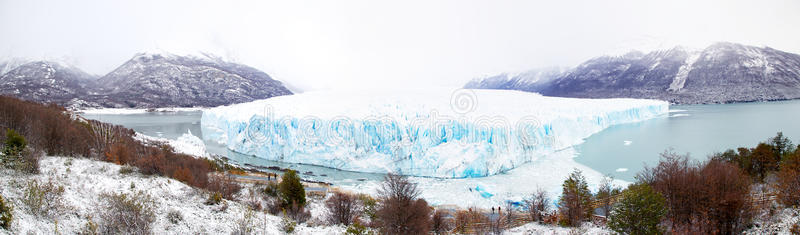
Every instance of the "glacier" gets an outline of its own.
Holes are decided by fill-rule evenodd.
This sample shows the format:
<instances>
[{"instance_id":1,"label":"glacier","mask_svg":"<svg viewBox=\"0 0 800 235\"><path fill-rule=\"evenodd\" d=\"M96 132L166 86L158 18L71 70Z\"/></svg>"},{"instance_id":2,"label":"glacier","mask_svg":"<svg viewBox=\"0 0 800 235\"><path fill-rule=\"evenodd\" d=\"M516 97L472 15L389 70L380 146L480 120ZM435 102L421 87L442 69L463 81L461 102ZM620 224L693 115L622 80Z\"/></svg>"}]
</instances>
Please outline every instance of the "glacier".
<instances>
[{"instance_id":1,"label":"glacier","mask_svg":"<svg viewBox=\"0 0 800 235\"><path fill-rule=\"evenodd\" d=\"M380 173L391 172L406 175L442 178L467 178L488 176L502 173L546 155L581 143L583 139L612 125L641 121L666 115L670 106L666 101L638 99L586 99L547 97L535 93L501 90L439 89L419 89L415 90L327 91L311 92L213 108L203 110L201 125L204 140L218 142L233 151L270 160L322 166L350 171Z\"/></svg>"}]
</instances>

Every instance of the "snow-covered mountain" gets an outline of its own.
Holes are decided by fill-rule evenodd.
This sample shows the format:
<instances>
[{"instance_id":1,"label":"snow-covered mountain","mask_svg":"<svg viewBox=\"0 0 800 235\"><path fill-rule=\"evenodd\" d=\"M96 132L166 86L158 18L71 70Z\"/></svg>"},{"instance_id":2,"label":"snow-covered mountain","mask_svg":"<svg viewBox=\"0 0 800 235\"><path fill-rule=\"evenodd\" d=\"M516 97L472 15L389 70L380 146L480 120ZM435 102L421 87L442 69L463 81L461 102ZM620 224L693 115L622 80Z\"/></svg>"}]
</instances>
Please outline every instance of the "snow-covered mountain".
<instances>
[{"instance_id":1,"label":"snow-covered mountain","mask_svg":"<svg viewBox=\"0 0 800 235\"><path fill-rule=\"evenodd\" d=\"M693 51L681 47L647 53L634 52L621 56L613 57L607 56L591 59L543 84L539 82L536 86L518 85L503 87L490 82L469 82L466 87L493 89L510 89L536 92L550 96L590 98L614 98L618 97L639 98L655 98L683 104L740 102L793 99L800 98L800 55L789 53L766 47L762 48L731 43L716 43L702 50Z\"/></svg>"},{"instance_id":2,"label":"snow-covered mountain","mask_svg":"<svg viewBox=\"0 0 800 235\"><path fill-rule=\"evenodd\" d=\"M5 94L15 96L27 100L45 103L53 103L66 104L71 102L75 99L85 96L97 77L89 74L75 67L58 62L46 61L35 61L18 65L4 64L14 68L0 76L0 94Z\"/></svg>"},{"instance_id":3,"label":"snow-covered mountain","mask_svg":"<svg viewBox=\"0 0 800 235\"><path fill-rule=\"evenodd\" d=\"M1 76L10 71L20 66L21 65L32 62L33 60L26 59L20 58L10 58L12 59L0 60L0 76Z\"/></svg>"},{"instance_id":4,"label":"snow-covered mountain","mask_svg":"<svg viewBox=\"0 0 800 235\"><path fill-rule=\"evenodd\" d=\"M97 101L104 107L155 107L178 106L182 107L197 106L216 106L228 104L245 102L277 96L292 94L281 82L273 79L265 73L249 66L228 62L212 56L201 57L164 54L141 53L136 55L131 59L110 73L102 77L98 81Z\"/></svg>"},{"instance_id":5,"label":"snow-covered mountain","mask_svg":"<svg viewBox=\"0 0 800 235\"><path fill-rule=\"evenodd\" d=\"M273 79L265 73L249 66L225 61L212 55L194 56L180 56L167 53L139 53L110 73L99 78L84 72L79 69L61 62L39 61L27 63L20 65L15 59L0 63L1 69L12 68L0 77L0 94L15 96L23 99L45 103L54 103L75 108L96 107L135 108L214 106L245 102L277 96L293 94L281 82Z\"/></svg>"},{"instance_id":6,"label":"snow-covered mountain","mask_svg":"<svg viewBox=\"0 0 800 235\"><path fill-rule=\"evenodd\" d=\"M561 76L566 70L565 68L555 67L549 67L551 68L536 69L517 74L511 74L507 73L483 78L475 79L466 84L463 88L477 89L481 88L488 89L503 89L529 91L537 91L543 88L542 86Z\"/></svg>"}]
</instances>

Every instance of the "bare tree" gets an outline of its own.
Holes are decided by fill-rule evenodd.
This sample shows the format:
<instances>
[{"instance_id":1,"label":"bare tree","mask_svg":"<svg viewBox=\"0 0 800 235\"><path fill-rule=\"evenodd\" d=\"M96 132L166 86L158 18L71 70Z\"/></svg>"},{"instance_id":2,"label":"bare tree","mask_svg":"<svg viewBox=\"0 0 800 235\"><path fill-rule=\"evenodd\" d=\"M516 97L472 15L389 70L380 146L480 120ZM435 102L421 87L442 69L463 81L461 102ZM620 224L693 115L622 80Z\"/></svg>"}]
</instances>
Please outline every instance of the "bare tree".
<instances>
[{"instance_id":1,"label":"bare tree","mask_svg":"<svg viewBox=\"0 0 800 235\"><path fill-rule=\"evenodd\" d=\"M332 224L342 224L346 226L350 225L359 213L359 204L357 198L354 196L343 192L335 191L332 196L325 201L325 204L328 211L328 222Z\"/></svg>"},{"instance_id":2,"label":"bare tree","mask_svg":"<svg viewBox=\"0 0 800 235\"><path fill-rule=\"evenodd\" d=\"M528 208L528 216L532 221L541 222L543 221L547 213L550 209L550 202L545 191L542 188L538 188L537 191L524 201L525 204Z\"/></svg>"},{"instance_id":3,"label":"bare tree","mask_svg":"<svg viewBox=\"0 0 800 235\"><path fill-rule=\"evenodd\" d=\"M600 203L598 208L603 216L608 216L612 208L613 204L612 204L614 197L618 195L621 192L621 188L615 187L612 183L614 179L612 176L609 175L604 177L603 178L598 188L598 192L597 193L596 198Z\"/></svg>"},{"instance_id":4,"label":"bare tree","mask_svg":"<svg viewBox=\"0 0 800 235\"><path fill-rule=\"evenodd\" d=\"M420 192L417 188L416 184L411 182L406 178L402 176L393 174L388 174L385 178L378 192L381 199L381 204L377 214L382 231L387 234L426 234L430 229L430 218L431 210L426 201L422 199L418 199Z\"/></svg>"}]
</instances>

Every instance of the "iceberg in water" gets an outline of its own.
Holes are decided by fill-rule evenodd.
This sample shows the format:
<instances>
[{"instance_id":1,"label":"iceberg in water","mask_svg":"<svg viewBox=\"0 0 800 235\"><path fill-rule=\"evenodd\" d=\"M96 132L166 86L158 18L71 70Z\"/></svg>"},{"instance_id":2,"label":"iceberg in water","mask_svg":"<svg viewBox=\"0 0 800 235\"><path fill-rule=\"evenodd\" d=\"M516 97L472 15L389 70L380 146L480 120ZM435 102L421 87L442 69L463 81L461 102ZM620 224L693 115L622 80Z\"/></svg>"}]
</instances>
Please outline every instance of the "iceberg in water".
<instances>
[{"instance_id":1,"label":"iceberg in water","mask_svg":"<svg viewBox=\"0 0 800 235\"><path fill-rule=\"evenodd\" d=\"M585 138L612 125L640 121L667 114L669 105L665 101L637 99L583 99L548 97L533 93L493 90L432 90L385 91L312 92L214 108L203 111L201 122L204 139L218 142L237 152L277 161L317 165L351 171L383 173L390 172L408 175L451 178L480 177L501 173L561 149L578 144Z\"/></svg>"}]
</instances>

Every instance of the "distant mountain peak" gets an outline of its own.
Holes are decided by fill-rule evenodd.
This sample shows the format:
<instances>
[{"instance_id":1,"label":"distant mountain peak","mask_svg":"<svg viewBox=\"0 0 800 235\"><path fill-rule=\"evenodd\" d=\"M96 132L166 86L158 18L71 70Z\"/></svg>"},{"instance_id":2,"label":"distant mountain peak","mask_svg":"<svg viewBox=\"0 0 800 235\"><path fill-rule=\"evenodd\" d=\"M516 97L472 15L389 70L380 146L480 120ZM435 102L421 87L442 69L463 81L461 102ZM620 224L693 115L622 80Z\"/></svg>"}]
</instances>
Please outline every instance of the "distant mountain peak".
<instances>
[{"instance_id":1,"label":"distant mountain peak","mask_svg":"<svg viewBox=\"0 0 800 235\"><path fill-rule=\"evenodd\" d=\"M634 52L619 56L604 56L592 58L570 70L556 75L546 82L524 83L518 81L525 80L521 77L499 79L498 76L471 81L464 87L495 89L507 89L538 92L544 95L587 98L611 98L620 97L661 99L676 103L718 103L794 99L800 98L800 55L785 52L766 47L749 46L730 42L718 42L698 50L680 46L665 50L652 51L645 54Z\"/></svg>"},{"instance_id":2,"label":"distant mountain peak","mask_svg":"<svg viewBox=\"0 0 800 235\"><path fill-rule=\"evenodd\" d=\"M245 102L277 96L293 94L281 82L273 79L267 74L249 66L225 61L220 57L207 53L195 55L182 56L163 51L149 51L136 54L120 66L109 73L99 78L84 72L76 67L62 61L27 61L23 64L12 63L0 64L1 67L15 67L0 77L0 94L6 94L29 100L45 103L53 102L67 106L75 105L97 107L144 108L205 106L206 107Z\"/></svg>"}]
</instances>

